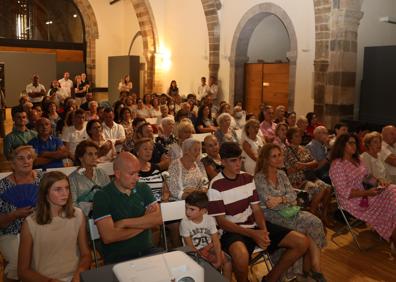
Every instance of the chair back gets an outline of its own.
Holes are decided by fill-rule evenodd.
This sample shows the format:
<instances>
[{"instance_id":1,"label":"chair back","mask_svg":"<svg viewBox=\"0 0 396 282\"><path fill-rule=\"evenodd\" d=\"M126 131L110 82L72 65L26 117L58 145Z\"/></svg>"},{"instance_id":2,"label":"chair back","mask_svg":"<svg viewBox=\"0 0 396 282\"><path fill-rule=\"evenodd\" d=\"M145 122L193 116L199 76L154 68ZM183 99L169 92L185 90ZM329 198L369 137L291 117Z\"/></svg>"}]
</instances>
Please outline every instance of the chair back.
<instances>
[{"instance_id":1,"label":"chair back","mask_svg":"<svg viewBox=\"0 0 396 282\"><path fill-rule=\"evenodd\" d=\"M112 176L114 175L113 162L104 162L106 163L101 163L97 164L97 167L103 170L108 176Z\"/></svg>"},{"instance_id":2,"label":"chair back","mask_svg":"<svg viewBox=\"0 0 396 282\"><path fill-rule=\"evenodd\" d=\"M185 202L186 201L183 200L179 201L167 202L161 203L161 208L162 218L164 223L169 221L178 220L179 220L185 217Z\"/></svg>"},{"instance_id":3,"label":"chair back","mask_svg":"<svg viewBox=\"0 0 396 282\"><path fill-rule=\"evenodd\" d=\"M76 170L78 169L78 166L72 166L70 167L53 168L49 168L45 171L47 172L54 171L59 171L64 173L64 174L68 176Z\"/></svg>"}]
</instances>

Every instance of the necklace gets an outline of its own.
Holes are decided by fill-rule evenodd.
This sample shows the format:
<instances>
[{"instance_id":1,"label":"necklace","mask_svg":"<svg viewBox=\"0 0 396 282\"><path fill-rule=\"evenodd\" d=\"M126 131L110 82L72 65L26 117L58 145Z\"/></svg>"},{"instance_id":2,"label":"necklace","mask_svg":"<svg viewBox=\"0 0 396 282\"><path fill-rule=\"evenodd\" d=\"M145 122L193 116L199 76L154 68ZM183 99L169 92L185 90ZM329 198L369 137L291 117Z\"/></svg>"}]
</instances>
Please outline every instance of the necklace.
<instances>
[{"instance_id":1,"label":"necklace","mask_svg":"<svg viewBox=\"0 0 396 282\"><path fill-rule=\"evenodd\" d=\"M15 173L12 174L12 175L14 183L17 185L20 184L25 184L25 181L21 181L24 183L19 183L17 180ZM32 180L32 181L26 183L29 183L34 182L35 176L34 177L34 172L32 171L30 175L30 176Z\"/></svg>"}]
</instances>

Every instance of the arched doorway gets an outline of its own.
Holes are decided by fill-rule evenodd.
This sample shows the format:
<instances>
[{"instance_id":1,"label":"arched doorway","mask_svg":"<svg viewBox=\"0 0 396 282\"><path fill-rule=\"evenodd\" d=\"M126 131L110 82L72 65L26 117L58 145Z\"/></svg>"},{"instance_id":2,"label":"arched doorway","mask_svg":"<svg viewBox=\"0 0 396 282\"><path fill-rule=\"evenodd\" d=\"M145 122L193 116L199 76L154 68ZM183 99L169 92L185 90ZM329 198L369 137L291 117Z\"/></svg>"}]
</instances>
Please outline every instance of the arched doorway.
<instances>
[{"instance_id":1,"label":"arched doorway","mask_svg":"<svg viewBox=\"0 0 396 282\"><path fill-rule=\"evenodd\" d=\"M294 105L295 79L296 73L297 45L297 40L294 27L289 17L282 8L272 3L262 3L253 7L246 12L240 21L235 31L232 42L230 58L230 84L231 102L244 100L244 85L245 63L249 62L248 53L249 42L255 29L264 19L270 15L276 16L282 23L286 29L290 40L290 47L287 53L287 58L289 62L288 97L288 109L293 111Z\"/></svg>"}]
</instances>

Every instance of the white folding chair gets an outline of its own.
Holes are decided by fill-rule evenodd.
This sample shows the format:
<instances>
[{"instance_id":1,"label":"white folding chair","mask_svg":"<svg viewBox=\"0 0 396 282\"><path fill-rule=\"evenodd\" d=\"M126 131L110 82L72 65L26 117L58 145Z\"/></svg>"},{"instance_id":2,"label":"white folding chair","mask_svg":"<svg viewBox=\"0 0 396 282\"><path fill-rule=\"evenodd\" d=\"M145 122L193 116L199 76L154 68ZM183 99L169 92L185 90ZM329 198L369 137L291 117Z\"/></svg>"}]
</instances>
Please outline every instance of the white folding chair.
<instances>
[{"instance_id":1,"label":"white folding chair","mask_svg":"<svg viewBox=\"0 0 396 282\"><path fill-rule=\"evenodd\" d=\"M165 250L168 251L167 237L166 236L165 223L170 221L179 220L180 220L185 217L185 200L180 200L182 201L166 202L161 203L161 210L163 225L162 223L163 234L164 238Z\"/></svg>"},{"instance_id":2,"label":"white folding chair","mask_svg":"<svg viewBox=\"0 0 396 282\"><path fill-rule=\"evenodd\" d=\"M0 180L6 177L12 173L13 172L1 172L0 175Z\"/></svg>"},{"instance_id":3,"label":"white folding chair","mask_svg":"<svg viewBox=\"0 0 396 282\"><path fill-rule=\"evenodd\" d=\"M97 227L94 221L94 219L90 218L88 220L88 226L90 239L92 243L94 255L94 257L96 268L98 268L98 263L97 254L96 245L95 241L99 239L100 239L100 235L98 231Z\"/></svg>"},{"instance_id":4,"label":"white folding chair","mask_svg":"<svg viewBox=\"0 0 396 282\"><path fill-rule=\"evenodd\" d=\"M264 262L269 273L271 271L273 267L273 263L269 253L261 248L257 246L256 246L252 254L252 258L250 259L249 264L249 269L252 275L253 273L253 266L262 262ZM253 254L254 255L256 256L253 257Z\"/></svg>"},{"instance_id":5,"label":"white folding chair","mask_svg":"<svg viewBox=\"0 0 396 282\"><path fill-rule=\"evenodd\" d=\"M338 236L343 233L345 229L349 229L348 230L352 236L355 243L359 250L363 250L362 249L358 241L357 236L353 230L352 228L363 224L363 222L355 218L354 217L350 223L348 219L348 218L343 209L339 201L336 190L335 192L335 196L337 207L340 212L343 219L346 225L335 232L332 236L331 240L335 243L334 238Z\"/></svg>"},{"instance_id":6,"label":"white folding chair","mask_svg":"<svg viewBox=\"0 0 396 282\"><path fill-rule=\"evenodd\" d=\"M101 169L109 176L113 176L114 174L113 163L111 162L104 162L106 163L101 163L97 164L97 167Z\"/></svg>"},{"instance_id":7,"label":"white folding chair","mask_svg":"<svg viewBox=\"0 0 396 282\"><path fill-rule=\"evenodd\" d=\"M78 166L71 166L73 167L69 167L53 168L49 168L45 171L47 172L54 171L58 171L62 172L66 175L68 176L72 173L77 169L78 169Z\"/></svg>"}]
</instances>

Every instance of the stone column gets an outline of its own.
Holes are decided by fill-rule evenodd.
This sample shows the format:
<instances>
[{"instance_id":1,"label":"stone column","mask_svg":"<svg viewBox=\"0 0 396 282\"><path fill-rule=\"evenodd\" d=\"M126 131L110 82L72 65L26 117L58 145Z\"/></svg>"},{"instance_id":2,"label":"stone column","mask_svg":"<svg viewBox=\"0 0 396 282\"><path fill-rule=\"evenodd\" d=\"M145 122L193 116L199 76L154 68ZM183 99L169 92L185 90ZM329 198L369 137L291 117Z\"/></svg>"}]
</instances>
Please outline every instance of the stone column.
<instances>
[{"instance_id":1,"label":"stone column","mask_svg":"<svg viewBox=\"0 0 396 282\"><path fill-rule=\"evenodd\" d=\"M230 67L235 70L233 79L235 81L234 87L234 91L235 95L230 95L229 100L230 104L232 105L237 101L244 101L244 95L245 91L244 86L244 73L245 63L249 62L249 57L245 56L238 56L240 57L236 57L232 60L230 60ZM243 78L241 79L234 79L237 76Z\"/></svg>"},{"instance_id":2,"label":"stone column","mask_svg":"<svg viewBox=\"0 0 396 282\"><path fill-rule=\"evenodd\" d=\"M315 2L318 4L315 8L316 17L316 57L315 61L314 110L325 124L332 127L337 122L342 119L353 118L353 112L354 104L357 52L357 33L360 20L364 14L361 11L361 5L363 0L333 0L332 3L323 0Z\"/></svg>"}]
</instances>

